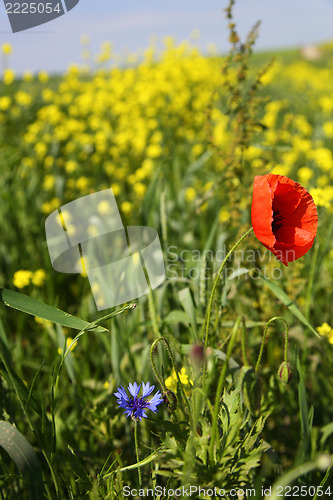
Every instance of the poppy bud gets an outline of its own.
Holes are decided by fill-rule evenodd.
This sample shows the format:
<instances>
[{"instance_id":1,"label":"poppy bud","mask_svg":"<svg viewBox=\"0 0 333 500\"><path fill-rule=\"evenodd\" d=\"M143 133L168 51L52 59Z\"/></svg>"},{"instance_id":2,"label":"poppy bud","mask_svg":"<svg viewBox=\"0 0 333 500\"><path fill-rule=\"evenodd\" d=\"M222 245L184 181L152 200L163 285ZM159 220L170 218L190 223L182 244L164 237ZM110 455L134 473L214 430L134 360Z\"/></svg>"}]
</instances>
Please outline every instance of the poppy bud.
<instances>
[{"instance_id":1,"label":"poppy bud","mask_svg":"<svg viewBox=\"0 0 333 500\"><path fill-rule=\"evenodd\" d=\"M290 365L288 362L284 361L285 362L282 362L278 370L278 376L282 383L284 384L288 384L291 380L293 377L293 373Z\"/></svg>"},{"instance_id":2,"label":"poppy bud","mask_svg":"<svg viewBox=\"0 0 333 500\"><path fill-rule=\"evenodd\" d=\"M168 389L163 394L163 399L165 404L171 411L175 411L177 407L177 398L176 394L172 391Z\"/></svg>"},{"instance_id":3,"label":"poppy bud","mask_svg":"<svg viewBox=\"0 0 333 500\"><path fill-rule=\"evenodd\" d=\"M202 345L201 344L197 344L192 347L189 355L191 360L196 367L200 367L203 365L205 356L204 349Z\"/></svg>"},{"instance_id":4,"label":"poppy bud","mask_svg":"<svg viewBox=\"0 0 333 500\"><path fill-rule=\"evenodd\" d=\"M242 368L243 373L242 388L244 403L246 407L251 413L254 417L258 417L260 412L261 402L261 393L262 395L261 386L261 381L259 376L252 367L248 366Z\"/></svg>"}]
</instances>

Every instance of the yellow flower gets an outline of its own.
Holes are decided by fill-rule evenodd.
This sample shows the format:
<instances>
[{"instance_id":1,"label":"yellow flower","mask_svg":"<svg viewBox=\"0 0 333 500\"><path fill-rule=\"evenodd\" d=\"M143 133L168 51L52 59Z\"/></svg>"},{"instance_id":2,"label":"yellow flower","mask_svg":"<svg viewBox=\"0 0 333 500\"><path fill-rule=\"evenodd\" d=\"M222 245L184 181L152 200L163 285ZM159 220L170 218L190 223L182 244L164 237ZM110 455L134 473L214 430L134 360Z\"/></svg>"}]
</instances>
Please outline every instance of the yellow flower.
<instances>
[{"instance_id":1,"label":"yellow flower","mask_svg":"<svg viewBox=\"0 0 333 500\"><path fill-rule=\"evenodd\" d=\"M43 186L45 190L52 190L54 187L55 183L55 179L54 175L50 174L44 177Z\"/></svg>"},{"instance_id":2,"label":"yellow flower","mask_svg":"<svg viewBox=\"0 0 333 500\"><path fill-rule=\"evenodd\" d=\"M77 189L78 189L81 191L85 191L88 189L90 182L88 178L84 176L82 176L77 179L76 184Z\"/></svg>"},{"instance_id":3,"label":"yellow flower","mask_svg":"<svg viewBox=\"0 0 333 500\"><path fill-rule=\"evenodd\" d=\"M31 271L27 270L20 270L14 273L13 282L14 286L20 289L25 287L29 285L33 274Z\"/></svg>"},{"instance_id":4,"label":"yellow flower","mask_svg":"<svg viewBox=\"0 0 333 500\"><path fill-rule=\"evenodd\" d=\"M28 106L31 104L32 100L32 99L31 95L26 92L20 91L18 91L15 95L16 100L19 105L24 106Z\"/></svg>"},{"instance_id":5,"label":"yellow flower","mask_svg":"<svg viewBox=\"0 0 333 500\"><path fill-rule=\"evenodd\" d=\"M179 377L182 384L187 387L184 388L185 392L186 395L190 395L192 386L193 386L193 382L189 377L186 371L185 367L182 367L180 372L178 372ZM178 381L175 370L173 369L169 377L165 380L165 384L167 388L174 392L176 392L177 388L177 381Z\"/></svg>"},{"instance_id":6,"label":"yellow flower","mask_svg":"<svg viewBox=\"0 0 333 500\"><path fill-rule=\"evenodd\" d=\"M307 185L309 181L313 176L314 173L313 170L308 167L300 167L297 172L299 180L302 185Z\"/></svg>"},{"instance_id":7,"label":"yellow flower","mask_svg":"<svg viewBox=\"0 0 333 500\"><path fill-rule=\"evenodd\" d=\"M7 55L11 54L13 49L12 50L12 46L8 43L3 43L1 47L1 49L2 53Z\"/></svg>"},{"instance_id":8,"label":"yellow flower","mask_svg":"<svg viewBox=\"0 0 333 500\"><path fill-rule=\"evenodd\" d=\"M200 156L203 152L204 149L202 144L196 144L192 147L192 151L191 151L194 157L196 157Z\"/></svg>"},{"instance_id":9,"label":"yellow flower","mask_svg":"<svg viewBox=\"0 0 333 500\"><path fill-rule=\"evenodd\" d=\"M328 121L324 123L322 128L323 128L324 135L329 138L333 138L333 121Z\"/></svg>"},{"instance_id":10,"label":"yellow flower","mask_svg":"<svg viewBox=\"0 0 333 500\"><path fill-rule=\"evenodd\" d=\"M146 185L140 182L134 184L133 189L138 198L141 199L144 197L145 193L147 188Z\"/></svg>"},{"instance_id":11,"label":"yellow flower","mask_svg":"<svg viewBox=\"0 0 333 500\"><path fill-rule=\"evenodd\" d=\"M185 197L186 201L191 202L196 198L196 190L192 187L188 187L185 192Z\"/></svg>"},{"instance_id":12,"label":"yellow flower","mask_svg":"<svg viewBox=\"0 0 333 500\"><path fill-rule=\"evenodd\" d=\"M15 72L11 69L8 68L4 70L3 75L3 80L6 85L9 85L14 81L15 77Z\"/></svg>"},{"instance_id":13,"label":"yellow flower","mask_svg":"<svg viewBox=\"0 0 333 500\"><path fill-rule=\"evenodd\" d=\"M74 172L77 168L77 162L72 160L69 160L65 165L65 169L68 174L70 174Z\"/></svg>"},{"instance_id":14,"label":"yellow flower","mask_svg":"<svg viewBox=\"0 0 333 500\"><path fill-rule=\"evenodd\" d=\"M46 327L48 327L52 326L53 323L51 321L35 316L34 319L36 323Z\"/></svg>"},{"instance_id":15,"label":"yellow flower","mask_svg":"<svg viewBox=\"0 0 333 500\"><path fill-rule=\"evenodd\" d=\"M131 214L132 210L132 204L130 202L126 201L121 204L121 209L123 213L127 216L129 216Z\"/></svg>"},{"instance_id":16,"label":"yellow flower","mask_svg":"<svg viewBox=\"0 0 333 500\"><path fill-rule=\"evenodd\" d=\"M40 71L38 74L38 78L41 83L46 83L48 81L49 77L48 73L45 71Z\"/></svg>"},{"instance_id":17,"label":"yellow flower","mask_svg":"<svg viewBox=\"0 0 333 500\"><path fill-rule=\"evenodd\" d=\"M158 144L150 144L147 148L146 152L148 157L152 158L156 158L162 155L162 149L160 145Z\"/></svg>"},{"instance_id":18,"label":"yellow flower","mask_svg":"<svg viewBox=\"0 0 333 500\"><path fill-rule=\"evenodd\" d=\"M66 350L68 349L73 341L73 338L69 337L66 340ZM58 354L61 355L63 354L63 351L61 347L58 347ZM77 344L76 342L70 349L70 351L73 351L75 348Z\"/></svg>"},{"instance_id":19,"label":"yellow flower","mask_svg":"<svg viewBox=\"0 0 333 500\"><path fill-rule=\"evenodd\" d=\"M221 208L219 214L219 222L222 223L228 221L230 219L230 215L229 211L223 208Z\"/></svg>"},{"instance_id":20,"label":"yellow flower","mask_svg":"<svg viewBox=\"0 0 333 500\"><path fill-rule=\"evenodd\" d=\"M9 107L11 103L11 101L10 97L6 96L2 96L4 97L0 97L0 110L2 111L6 111Z\"/></svg>"},{"instance_id":21,"label":"yellow flower","mask_svg":"<svg viewBox=\"0 0 333 500\"><path fill-rule=\"evenodd\" d=\"M33 77L33 74L29 71L27 71L23 73L23 79L25 82L29 82L32 81Z\"/></svg>"},{"instance_id":22,"label":"yellow flower","mask_svg":"<svg viewBox=\"0 0 333 500\"><path fill-rule=\"evenodd\" d=\"M104 200L99 203L97 207L97 211L102 215L108 215L112 213L112 208L109 203L108 201Z\"/></svg>"},{"instance_id":23,"label":"yellow flower","mask_svg":"<svg viewBox=\"0 0 333 500\"><path fill-rule=\"evenodd\" d=\"M33 273L31 280L34 285L39 287L43 286L44 282L46 278L46 273L44 269L39 269Z\"/></svg>"},{"instance_id":24,"label":"yellow flower","mask_svg":"<svg viewBox=\"0 0 333 500\"><path fill-rule=\"evenodd\" d=\"M327 324L329 323L325 322L320 326L316 328L316 329L320 335L327 336L331 335L332 333L332 328Z\"/></svg>"}]
</instances>

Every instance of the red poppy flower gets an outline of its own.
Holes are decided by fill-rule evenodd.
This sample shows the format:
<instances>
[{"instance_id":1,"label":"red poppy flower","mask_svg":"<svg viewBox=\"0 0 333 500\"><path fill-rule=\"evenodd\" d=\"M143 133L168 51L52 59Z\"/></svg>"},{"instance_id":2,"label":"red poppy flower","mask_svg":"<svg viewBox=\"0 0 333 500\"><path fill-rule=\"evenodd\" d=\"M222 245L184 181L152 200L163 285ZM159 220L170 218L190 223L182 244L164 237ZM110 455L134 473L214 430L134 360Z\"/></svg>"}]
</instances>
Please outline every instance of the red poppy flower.
<instances>
[{"instance_id":1,"label":"red poppy flower","mask_svg":"<svg viewBox=\"0 0 333 500\"><path fill-rule=\"evenodd\" d=\"M263 245L267 248L285 265L303 256L312 247L317 230L318 216L316 206L311 195L299 184L285 176L281 175L268 174L263 176L256 176L254 182L251 215L253 229L256 236Z\"/></svg>"}]
</instances>

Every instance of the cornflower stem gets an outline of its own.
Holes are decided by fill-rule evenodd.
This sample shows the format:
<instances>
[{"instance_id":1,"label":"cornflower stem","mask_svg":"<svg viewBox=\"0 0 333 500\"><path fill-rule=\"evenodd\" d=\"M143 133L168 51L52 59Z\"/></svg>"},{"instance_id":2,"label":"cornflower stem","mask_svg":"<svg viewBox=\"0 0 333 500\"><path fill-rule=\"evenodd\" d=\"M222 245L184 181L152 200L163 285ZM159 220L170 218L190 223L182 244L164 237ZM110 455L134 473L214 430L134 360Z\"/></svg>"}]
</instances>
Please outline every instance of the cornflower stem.
<instances>
[{"instance_id":1,"label":"cornflower stem","mask_svg":"<svg viewBox=\"0 0 333 500\"><path fill-rule=\"evenodd\" d=\"M214 450L215 442L217 431L217 424L220 406L220 401L221 399L225 381L229 362L236 340L236 338L238 331L242 318L239 316L234 324L230 340L228 346L227 351L226 358L221 371L216 392L215 403L213 412L212 425L210 445L209 451L210 461L213 465L214 455Z\"/></svg>"},{"instance_id":2,"label":"cornflower stem","mask_svg":"<svg viewBox=\"0 0 333 500\"><path fill-rule=\"evenodd\" d=\"M263 336L259 353L257 361L255 368L255 372L258 372L262 357L264 349L265 343L268 333L268 329L270 325L273 321L279 320L283 322L285 326L285 333L284 354L284 360L287 364L288 360L288 349L289 329L288 324L286 320L282 317L273 317L266 324Z\"/></svg>"},{"instance_id":3,"label":"cornflower stem","mask_svg":"<svg viewBox=\"0 0 333 500\"><path fill-rule=\"evenodd\" d=\"M182 396L187 408L189 417L191 420L191 412L189 403L184 391L182 383L179 376L172 351L168 342L166 338L160 337L153 342L151 346L150 353L150 360L152 368L157 379L161 387L163 392L168 391L163 380L157 369L154 358L154 353L156 349L158 342L162 342L167 351L169 357L177 378Z\"/></svg>"},{"instance_id":4,"label":"cornflower stem","mask_svg":"<svg viewBox=\"0 0 333 500\"><path fill-rule=\"evenodd\" d=\"M219 280L223 270L230 256L234 251L253 230L253 226L247 230L245 234L234 244L227 254L223 261L215 279L213 285L207 309L206 311L205 320L203 324L203 331L205 331L204 345L204 349L206 352L208 342L208 338L210 321L211 312L212 308L213 300ZM204 363L203 372L203 386L205 381L206 363Z\"/></svg>"},{"instance_id":5,"label":"cornflower stem","mask_svg":"<svg viewBox=\"0 0 333 500\"><path fill-rule=\"evenodd\" d=\"M135 443L136 457L137 463L139 463L139 455L138 436L138 423L136 420L134 423L134 439ZM142 484L142 479L141 470L139 466L138 468L138 475L139 485L141 488Z\"/></svg>"}]
</instances>

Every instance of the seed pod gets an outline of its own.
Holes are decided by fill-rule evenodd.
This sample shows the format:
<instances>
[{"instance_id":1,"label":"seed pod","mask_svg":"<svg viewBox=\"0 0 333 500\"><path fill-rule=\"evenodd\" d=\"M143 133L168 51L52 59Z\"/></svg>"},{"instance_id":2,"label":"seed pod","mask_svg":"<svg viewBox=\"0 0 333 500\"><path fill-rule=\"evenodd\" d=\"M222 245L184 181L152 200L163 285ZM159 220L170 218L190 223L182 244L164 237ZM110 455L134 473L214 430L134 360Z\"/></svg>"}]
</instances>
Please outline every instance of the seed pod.
<instances>
[{"instance_id":1,"label":"seed pod","mask_svg":"<svg viewBox=\"0 0 333 500\"><path fill-rule=\"evenodd\" d=\"M293 377L293 373L290 365L288 362L284 361L285 362L282 362L278 370L278 376L282 383L285 384L289 384Z\"/></svg>"}]
</instances>

